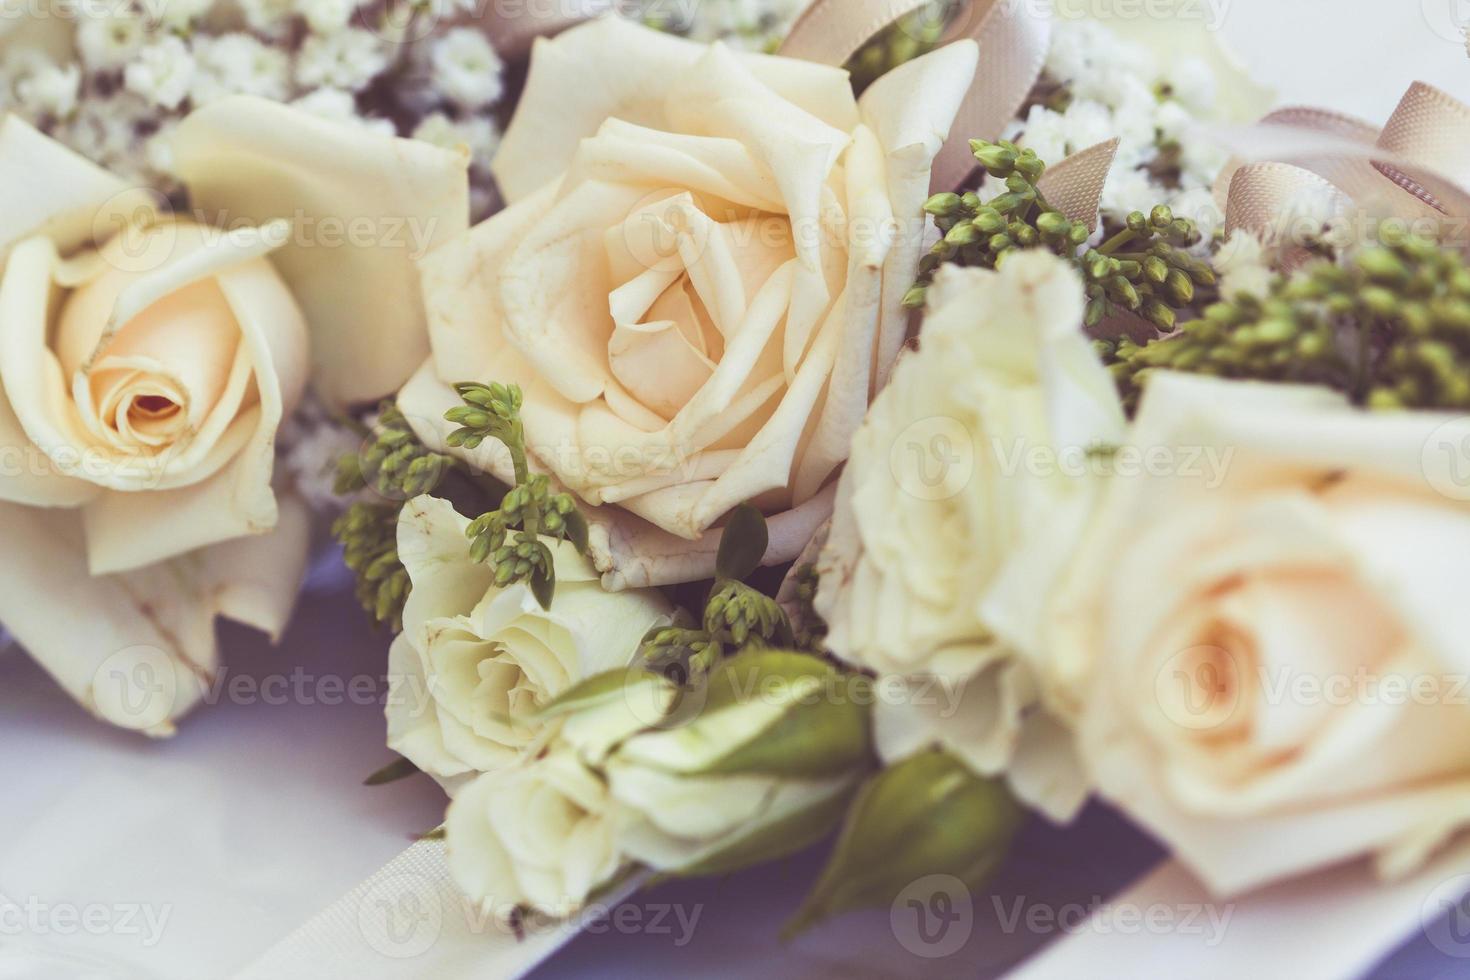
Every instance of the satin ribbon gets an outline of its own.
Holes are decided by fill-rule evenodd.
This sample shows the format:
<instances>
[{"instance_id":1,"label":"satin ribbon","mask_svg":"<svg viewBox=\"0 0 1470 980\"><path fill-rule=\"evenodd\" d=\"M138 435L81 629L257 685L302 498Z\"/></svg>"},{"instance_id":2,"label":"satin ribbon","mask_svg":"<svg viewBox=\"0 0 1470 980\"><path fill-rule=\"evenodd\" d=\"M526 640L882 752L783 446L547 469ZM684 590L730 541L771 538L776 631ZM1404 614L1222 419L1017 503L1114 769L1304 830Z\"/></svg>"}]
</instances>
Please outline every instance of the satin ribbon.
<instances>
[{"instance_id":1,"label":"satin ribbon","mask_svg":"<svg viewBox=\"0 0 1470 980\"><path fill-rule=\"evenodd\" d=\"M1401 944L1417 937L1427 939L1443 955L1444 977L1454 976L1470 950L1461 930L1464 913L1455 907L1470 888L1470 843L1461 842L1409 878L1381 882L1365 860L1273 885L1230 901L1213 897L1178 862L1166 861L1054 943L1006 975L1006 980L1070 980L1077 977L1150 976L1187 976L1194 980L1237 980L1242 977L1290 977L1294 980L1354 980Z\"/></svg>"},{"instance_id":2,"label":"satin ribbon","mask_svg":"<svg viewBox=\"0 0 1470 980\"><path fill-rule=\"evenodd\" d=\"M359 980L441 980L474 977L514 980L529 973L578 934L587 922L596 920L632 895L642 883L641 879L624 884L577 920L524 927L518 932L463 898L448 874L443 841L420 841L262 955L230 980L320 980L343 977Z\"/></svg>"},{"instance_id":3,"label":"satin ribbon","mask_svg":"<svg viewBox=\"0 0 1470 980\"><path fill-rule=\"evenodd\" d=\"M979 45L979 64L975 78L932 168L931 193L964 187L977 165L968 143L973 138L996 140L1016 117L1041 76L1050 45L1052 25L1048 18L1033 16L1024 5L994 0L974 0L965 4L946 27L940 45L968 38ZM849 61L872 37L925 6L928 0L816 0L795 23L778 53L840 67ZM1047 200L1071 220L1095 225L1102 191L1119 142L1115 139L1081 151L1051 167L1037 185Z\"/></svg>"},{"instance_id":4,"label":"satin ribbon","mask_svg":"<svg viewBox=\"0 0 1470 980\"><path fill-rule=\"evenodd\" d=\"M1470 219L1470 107L1425 83L1416 83L1410 88L1385 126L1380 129L1351 117L1311 108L1286 108L1270 114L1255 126L1218 131L1217 137L1236 157L1216 185L1216 197L1226 214L1226 231L1245 230L1269 238L1279 217L1304 195L1332 194L1338 210L1356 209L1365 217L1439 221Z\"/></svg>"},{"instance_id":5,"label":"satin ribbon","mask_svg":"<svg viewBox=\"0 0 1470 980\"><path fill-rule=\"evenodd\" d=\"M1015 117L1042 72L1051 39L1051 20L1031 16L1022 4L990 0L974 0L964 6L947 27L939 43L946 44L965 38L976 40L981 52L976 78L957 115L949 136L933 167L931 190L959 188L977 165L966 142L971 138L997 139L1007 124ZM816 0L798 19L779 50L779 54L841 67L877 33L924 6L928 0Z\"/></svg>"}]
</instances>

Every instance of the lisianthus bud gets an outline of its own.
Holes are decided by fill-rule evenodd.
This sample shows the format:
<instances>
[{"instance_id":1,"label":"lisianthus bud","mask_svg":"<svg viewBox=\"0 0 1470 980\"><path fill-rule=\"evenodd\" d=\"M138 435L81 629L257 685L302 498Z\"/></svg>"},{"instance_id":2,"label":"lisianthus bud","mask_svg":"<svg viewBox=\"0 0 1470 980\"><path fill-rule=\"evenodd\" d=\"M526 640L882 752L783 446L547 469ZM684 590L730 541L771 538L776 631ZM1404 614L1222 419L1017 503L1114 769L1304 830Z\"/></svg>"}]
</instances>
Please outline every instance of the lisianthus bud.
<instances>
[{"instance_id":1,"label":"lisianthus bud","mask_svg":"<svg viewBox=\"0 0 1470 980\"><path fill-rule=\"evenodd\" d=\"M889 904L912 882L932 874L952 874L972 890L978 888L1000 864L1025 813L1001 782L979 778L961 762L944 751L922 752L873 776L858 792L830 861L804 905L784 931L790 936L843 911Z\"/></svg>"},{"instance_id":2,"label":"lisianthus bud","mask_svg":"<svg viewBox=\"0 0 1470 980\"><path fill-rule=\"evenodd\" d=\"M728 659L711 672L703 687L687 693L666 724L626 740L605 763L611 794L631 817L620 830L619 846L631 857L657 870L688 875L724 872L791 853L820 838L836 825L846 797L871 762L866 678L842 674L818 658L769 650L754 650Z\"/></svg>"}]
</instances>

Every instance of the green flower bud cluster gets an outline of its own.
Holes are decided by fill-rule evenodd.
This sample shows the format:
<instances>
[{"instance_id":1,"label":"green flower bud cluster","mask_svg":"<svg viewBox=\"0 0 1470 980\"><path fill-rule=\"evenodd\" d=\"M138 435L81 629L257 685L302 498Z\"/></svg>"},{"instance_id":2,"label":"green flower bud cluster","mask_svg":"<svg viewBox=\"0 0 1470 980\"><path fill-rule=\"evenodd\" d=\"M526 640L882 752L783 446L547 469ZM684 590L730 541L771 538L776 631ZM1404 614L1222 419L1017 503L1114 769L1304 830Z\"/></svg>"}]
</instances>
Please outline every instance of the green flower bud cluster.
<instances>
[{"instance_id":1,"label":"green flower bud cluster","mask_svg":"<svg viewBox=\"0 0 1470 980\"><path fill-rule=\"evenodd\" d=\"M408 574L399 560L397 548L397 526L401 504L354 503L333 523L332 534L344 547L344 562L356 577L355 594L362 607L377 624L388 626L395 633L401 630L402 609L411 589Z\"/></svg>"},{"instance_id":2,"label":"green flower bud cluster","mask_svg":"<svg viewBox=\"0 0 1470 980\"><path fill-rule=\"evenodd\" d=\"M1126 226L1101 246L1082 250L1091 237L1089 225L1071 220L1048 203L1037 185L1047 166L1031 149L1021 149L1011 142L970 141L976 160L994 177L1005 180L1006 192L986 202L976 192L935 194L925 203L924 210L933 217L943 236L921 260L918 283L905 295L904 304L913 310L922 307L931 278L942 264L995 268L1017 249L1044 248L1076 262L1087 286L1087 326L1097 326L1117 308L1140 315L1165 332L1174 329L1180 311L1199 301L1201 291L1216 286L1215 274L1208 264L1185 251L1202 240L1197 226L1163 206L1130 215Z\"/></svg>"},{"instance_id":3,"label":"green flower bud cluster","mask_svg":"<svg viewBox=\"0 0 1470 980\"><path fill-rule=\"evenodd\" d=\"M682 683L705 674L724 657L724 644L701 628L671 626L652 630L644 637L638 653L647 668L678 680Z\"/></svg>"},{"instance_id":4,"label":"green flower bud cluster","mask_svg":"<svg viewBox=\"0 0 1470 980\"><path fill-rule=\"evenodd\" d=\"M1364 320L1373 324L1366 349L1371 359L1362 397L1369 408L1380 410L1411 408L1470 410L1470 267L1461 251L1407 235L1383 247L1360 252L1351 271L1353 289Z\"/></svg>"},{"instance_id":5,"label":"green flower bud cluster","mask_svg":"<svg viewBox=\"0 0 1470 980\"><path fill-rule=\"evenodd\" d=\"M651 668L689 680L700 676L726 655L753 649L793 646L794 636L787 614L775 600L741 581L757 569L768 547L768 533L763 515L753 506L746 504L737 507L723 530L716 566L716 578L707 598L698 629L684 627L656 628L646 635L638 653Z\"/></svg>"},{"instance_id":6,"label":"green flower bud cluster","mask_svg":"<svg viewBox=\"0 0 1470 980\"><path fill-rule=\"evenodd\" d=\"M345 454L337 460L334 489L338 495L350 495L369 487L383 498L404 500L433 490L456 464L452 457L431 451L420 442L399 409L389 400L380 405L377 419L368 438L359 452Z\"/></svg>"},{"instance_id":7,"label":"green flower bud cluster","mask_svg":"<svg viewBox=\"0 0 1470 980\"><path fill-rule=\"evenodd\" d=\"M476 449L488 438L494 438L510 446L510 440L520 441L523 435L519 415L523 402L523 394L518 385L461 383L454 386L465 404L445 412L445 419L461 427L449 435L445 442L453 448Z\"/></svg>"},{"instance_id":8,"label":"green flower bud cluster","mask_svg":"<svg viewBox=\"0 0 1470 980\"><path fill-rule=\"evenodd\" d=\"M555 588L554 559L545 539L570 541L584 555L588 550L588 525L571 494L553 493L548 476L530 474L519 411L524 401L521 389L516 385L464 383L455 386L465 404L446 411L445 419L459 426L445 441L454 448L477 449L487 438L501 441L512 455L516 484L504 496L498 509L481 514L466 529L472 559L492 568L499 588L527 581L543 608L550 608Z\"/></svg>"},{"instance_id":9,"label":"green flower bud cluster","mask_svg":"<svg viewBox=\"0 0 1470 980\"><path fill-rule=\"evenodd\" d=\"M849 72L854 92L860 93L885 73L934 49L937 45L951 16L958 6L955 0L931 0L931 2L899 19L875 35L853 54L844 67Z\"/></svg>"},{"instance_id":10,"label":"green flower bud cluster","mask_svg":"<svg viewBox=\"0 0 1470 980\"><path fill-rule=\"evenodd\" d=\"M1470 408L1470 271L1461 253L1422 239L1406 236L1364 249L1341 263L1323 260L1311 263L1289 279L1278 279L1267 298L1244 295L1206 307L1200 319L1184 324L1175 335L1141 345L1127 339L1098 343L1130 408L1135 405L1151 369L1167 369L1224 377L1325 384L1372 408Z\"/></svg>"},{"instance_id":11,"label":"green flower bud cluster","mask_svg":"<svg viewBox=\"0 0 1470 980\"><path fill-rule=\"evenodd\" d=\"M1178 312L1192 307L1217 285L1216 274L1208 263L1185 250L1198 245L1202 237L1195 222L1175 216L1167 206L1159 205L1147 215L1141 212L1130 213L1125 227L1097 249L1088 249L1079 260L1087 285L1086 326L1095 327L1117 308L1140 315L1163 332L1173 331L1178 321Z\"/></svg>"},{"instance_id":12,"label":"green flower bud cluster","mask_svg":"<svg viewBox=\"0 0 1470 980\"><path fill-rule=\"evenodd\" d=\"M795 642L798 649L811 652L821 652L829 627L815 609L815 602L820 577L816 564L809 562L798 566L792 572L795 587L794 600L798 610Z\"/></svg>"},{"instance_id":13,"label":"green flower bud cluster","mask_svg":"<svg viewBox=\"0 0 1470 980\"><path fill-rule=\"evenodd\" d=\"M795 639L787 614L774 599L739 581L719 578L713 587L701 616L700 627L661 627L650 631L644 638L638 654L649 668L684 681L698 678L726 656L757 649L793 648Z\"/></svg>"},{"instance_id":14,"label":"green flower bud cluster","mask_svg":"<svg viewBox=\"0 0 1470 980\"><path fill-rule=\"evenodd\" d=\"M712 639L735 650L743 650L752 647L791 647L795 639L784 611L774 599L741 582L727 580L712 593L704 609L704 630Z\"/></svg>"}]
</instances>

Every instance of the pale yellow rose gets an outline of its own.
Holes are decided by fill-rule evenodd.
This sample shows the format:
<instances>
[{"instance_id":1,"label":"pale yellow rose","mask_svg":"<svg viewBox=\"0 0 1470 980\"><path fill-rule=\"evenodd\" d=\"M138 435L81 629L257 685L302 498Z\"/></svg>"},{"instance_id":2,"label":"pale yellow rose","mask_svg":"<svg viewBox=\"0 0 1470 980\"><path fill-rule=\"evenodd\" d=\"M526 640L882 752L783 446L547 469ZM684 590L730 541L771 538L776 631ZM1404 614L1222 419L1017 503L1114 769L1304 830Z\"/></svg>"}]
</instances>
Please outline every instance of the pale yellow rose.
<instances>
[{"instance_id":1,"label":"pale yellow rose","mask_svg":"<svg viewBox=\"0 0 1470 980\"><path fill-rule=\"evenodd\" d=\"M901 299L913 281L921 246L931 165L974 73L978 54L972 42L955 43L892 71L855 100L845 72L817 64L695 44L607 17L536 44L525 94L493 165L510 206L422 263L434 357L400 395L400 405L428 442L442 445L453 382L494 379L524 387L526 437L534 463L598 508L591 516L596 564L611 588L696 580L712 574L718 534L708 534L736 504L755 499L771 518L769 564L792 559L831 509L831 483L873 393L885 379L907 329ZM508 459L489 443L472 456L482 466L503 473Z\"/></svg>"},{"instance_id":2,"label":"pale yellow rose","mask_svg":"<svg viewBox=\"0 0 1470 980\"><path fill-rule=\"evenodd\" d=\"M1151 379L1129 442L1151 452L1152 465L1112 478L1081 552L1051 606L1046 685L1056 708L1077 722L1080 747L1098 791L1164 841L1214 891L1228 895L1353 858L1375 854L1384 873L1407 871L1470 819L1469 607L1461 593L1470 568L1470 495L1464 487L1465 422L1434 413L1369 414L1326 389L1165 375ZM1223 474L1199 465L1210 453L1227 462Z\"/></svg>"},{"instance_id":3,"label":"pale yellow rose","mask_svg":"<svg viewBox=\"0 0 1470 980\"><path fill-rule=\"evenodd\" d=\"M319 236L318 220L387 214L400 203L391 188L459 174L460 189L438 190L426 208L465 198L463 161L452 154L383 137L366 137L261 99L223 99L180 125L176 152L196 210L184 218L160 210L156 196L101 170L13 116L0 120L0 523L16 528L7 567L15 579L0 597L0 621L86 708L119 725L161 734L209 688L217 660L212 620L221 613L277 635L285 625L304 566L308 536L293 503L283 508L272 485L276 432L303 395L315 354L318 382L330 398L345 394L332 381L342 371L374 383L357 394L386 394L425 344L421 319L357 320L355 310L374 295L413 277L412 255L381 240L329 242ZM333 170L320 154L323 140L355 140L353 161ZM251 147L223 160L225 154L243 134ZM373 371L395 353L400 358L387 374ZM384 341L390 333L410 335L407 346ZM344 326L367 331L345 344ZM150 685L148 673L166 675L166 685ZM216 131L226 118L235 129L231 137Z\"/></svg>"},{"instance_id":4,"label":"pale yellow rose","mask_svg":"<svg viewBox=\"0 0 1470 980\"><path fill-rule=\"evenodd\" d=\"M947 267L932 287L918 352L903 358L854 439L851 459L840 481L836 513L821 559L816 608L830 626L826 645L847 662L878 673L875 736L880 754L892 761L940 742L985 776L1008 772L1026 800L1061 820L1073 814L1086 795L1066 731L1040 709L1033 667L1042 599L1070 556L1101 481L1090 464L1089 452L1118 442L1125 426L1116 389L1082 329L1084 291L1074 267L1047 252L1013 255L999 272Z\"/></svg>"}]
</instances>

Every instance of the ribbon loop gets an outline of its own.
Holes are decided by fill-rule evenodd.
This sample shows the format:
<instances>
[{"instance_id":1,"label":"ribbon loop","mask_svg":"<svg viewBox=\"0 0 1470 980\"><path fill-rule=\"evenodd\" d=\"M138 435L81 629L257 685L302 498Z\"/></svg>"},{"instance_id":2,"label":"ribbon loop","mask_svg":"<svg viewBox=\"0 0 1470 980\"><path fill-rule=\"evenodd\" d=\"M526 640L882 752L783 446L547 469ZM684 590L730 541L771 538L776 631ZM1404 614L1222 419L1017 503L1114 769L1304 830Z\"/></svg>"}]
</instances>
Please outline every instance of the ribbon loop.
<instances>
[{"instance_id":1,"label":"ribbon loop","mask_svg":"<svg viewBox=\"0 0 1470 980\"><path fill-rule=\"evenodd\" d=\"M1324 181L1364 216L1419 222L1470 218L1470 107L1423 83L1414 84L1382 130L1346 116L1314 109L1278 110L1253 127L1221 132L1222 141L1237 156L1217 187L1227 188L1227 229L1243 228L1260 233L1304 194L1321 193Z\"/></svg>"},{"instance_id":2,"label":"ribbon loop","mask_svg":"<svg viewBox=\"0 0 1470 980\"><path fill-rule=\"evenodd\" d=\"M1024 5L990 0L972 0L959 11L942 36L941 45L967 38L975 40L980 48L979 69L931 171L931 191L955 189L963 184L977 166L967 144L970 138L997 139L1021 108L1041 74L1050 44L1051 24L1048 18L1033 16ZM818 0L801 15L779 50L782 55L842 66L874 36L927 4L927 0Z\"/></svg>"}]
</instances>

